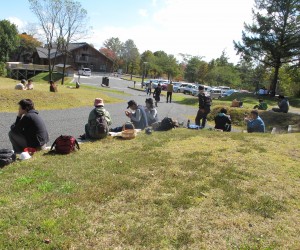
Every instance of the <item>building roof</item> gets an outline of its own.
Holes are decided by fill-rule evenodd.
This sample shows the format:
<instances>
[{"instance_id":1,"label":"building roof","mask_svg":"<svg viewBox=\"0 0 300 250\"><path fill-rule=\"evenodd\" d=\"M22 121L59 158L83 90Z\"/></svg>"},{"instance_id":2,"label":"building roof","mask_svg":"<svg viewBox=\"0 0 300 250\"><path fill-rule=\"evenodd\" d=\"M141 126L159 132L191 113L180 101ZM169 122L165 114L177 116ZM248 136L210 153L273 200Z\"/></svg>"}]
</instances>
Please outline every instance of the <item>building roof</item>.
<instances>
[{"instance_id":1,"label":"building roof","mask_svg":"<svg viewBox=\"0 0 300 250\"><path fill-rule=\"evenodd\" d=\"M81 42L83 43L70 43L68 47L68 51L71 52L82 47L87 46L91 47L92 48L98 52L100 54L105 57L109 60L112 61L111 59L101 52L89 44L85 42ZM48 59L48 49L45 47L37 47L36 49L39 57L44 59ZM53 47L50 52L50 59L52 59L61 55L62 55L62 53L57 51L56 46L54 43Z\"/></svg>"}]
</instances>

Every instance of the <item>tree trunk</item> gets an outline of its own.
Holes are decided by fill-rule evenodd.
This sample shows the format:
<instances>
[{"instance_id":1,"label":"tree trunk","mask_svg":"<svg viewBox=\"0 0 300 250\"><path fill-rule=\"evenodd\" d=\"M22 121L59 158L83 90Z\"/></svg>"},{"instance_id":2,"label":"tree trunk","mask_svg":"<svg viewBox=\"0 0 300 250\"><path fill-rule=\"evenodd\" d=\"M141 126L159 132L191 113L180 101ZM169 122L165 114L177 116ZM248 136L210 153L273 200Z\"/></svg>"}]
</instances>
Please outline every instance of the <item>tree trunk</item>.
<instances>
[{"instance_id":1,"label":"tree trunk","mask_svg":"<svg viewBox=\"0 0 300 250\"><path fill-rule=\"evenodd\" d=\"M274 67L275 71L274 72L274 76L272 82L271 89L270 87L271 93L271 95L274 96L276 95L276 91L278 80L279 71L280 67L280 63L276 63L276 66Z\"/></svg>"},{"instance_id":2,"label":"tree trunk","mask_svg":"<svg viewBox=\"0 0 300 250\"><path fill-rule=\"evenodd\" d=\"M49 77L49 81L53 80L52 79L51 63L50 52L51 50L48 44L48 63Z\"/></svg>"},{"instance_id":3,"label":"tree trunk","mask_svg":"<svg viewBox=\"0 0 300 250\"><path fill-rule=\"evenodd\" d=\"M66 60L67 56L68 55L64 54L63 59L63 69L62 73L63 73L61 81L61 85L65 84L64 83L65 73Z\"/></svg>"}]
</instances>

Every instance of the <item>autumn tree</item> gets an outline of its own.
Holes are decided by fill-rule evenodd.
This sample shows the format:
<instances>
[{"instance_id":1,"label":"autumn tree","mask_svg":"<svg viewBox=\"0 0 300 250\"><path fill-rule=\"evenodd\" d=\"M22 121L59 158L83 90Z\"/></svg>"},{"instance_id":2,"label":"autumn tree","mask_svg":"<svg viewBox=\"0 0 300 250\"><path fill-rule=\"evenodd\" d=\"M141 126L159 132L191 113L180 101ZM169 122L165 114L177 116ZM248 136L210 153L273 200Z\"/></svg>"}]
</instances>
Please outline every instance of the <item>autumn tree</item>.
<instances>
[{"instance_id":1,"label":"autumn tree","mask_svg":"<svg viewBox=\"0 0 300 250\"><path fill-rule=\"evenodd\" d=\"M23 33L18 35L19 36L19 40L20 42L18 48L16 49L15 56L14 56L16 61L30 62L30 59L36 48L42 45L42 43L35 38L33 36L26 33Z\"/></svg>"},{"instance_id":2,"label":"autumn tree","mask_svg":"<svg viewBox=\"0 0 300 250\"><path fill-rule=\"evenodd\" d=\"M299 62L300 44L300 21L299 14L300 4L299 0L255 0L255 7L253 10L253 14L254 24L245 24L242 34L242 43L234 41L234 45L237 52L247 59L251 59L262 62L266 66L274 68L273 78L271 84L272 93L275 95L280 68L285 64L291 64Z\"/></svg>"}]
</instances>

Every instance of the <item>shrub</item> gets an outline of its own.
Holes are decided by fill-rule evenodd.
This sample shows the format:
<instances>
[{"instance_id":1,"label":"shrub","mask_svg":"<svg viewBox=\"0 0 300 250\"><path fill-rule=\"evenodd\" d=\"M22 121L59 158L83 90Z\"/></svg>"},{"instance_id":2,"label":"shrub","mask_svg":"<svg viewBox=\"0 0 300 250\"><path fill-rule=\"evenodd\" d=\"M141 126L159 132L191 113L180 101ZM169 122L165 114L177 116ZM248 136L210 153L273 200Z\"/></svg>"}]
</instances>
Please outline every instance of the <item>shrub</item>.
<instances>
[{"instance_id":1,"label":"shrub","mask_svg":"<svg viewBox=\"0 0 300 250\"><path fill-rule=\"evenodd\" d=\"M7 73L6 64L2 62L0 62L0 76L2 76L6 77L7 75Z\"/></svg>"}]
</instances>

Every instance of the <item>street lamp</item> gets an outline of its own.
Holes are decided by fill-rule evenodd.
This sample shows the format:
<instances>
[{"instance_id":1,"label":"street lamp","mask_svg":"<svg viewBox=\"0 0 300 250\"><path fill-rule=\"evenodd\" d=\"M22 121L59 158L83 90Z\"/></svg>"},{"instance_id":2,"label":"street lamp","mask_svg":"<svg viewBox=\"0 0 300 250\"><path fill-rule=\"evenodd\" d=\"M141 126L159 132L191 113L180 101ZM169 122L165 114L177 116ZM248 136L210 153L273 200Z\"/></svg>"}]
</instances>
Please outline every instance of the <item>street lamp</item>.
<instances>
[{"instance_id":1,"label":"street lamp","mask_svg":"<svg viewBox=\"0 0 300 250\"><path fill-rule=\"evenodd\" d=\"M142 81L141 88L143 88L144 84L145 71L146 65L148 62L143 62L143 68L142 77Z\"/></svg>"}]
</instances>

